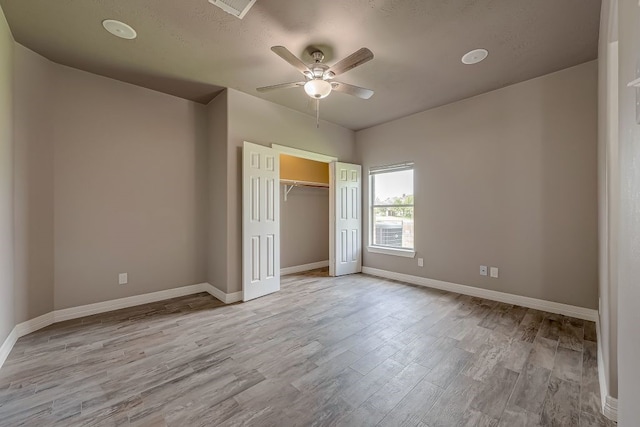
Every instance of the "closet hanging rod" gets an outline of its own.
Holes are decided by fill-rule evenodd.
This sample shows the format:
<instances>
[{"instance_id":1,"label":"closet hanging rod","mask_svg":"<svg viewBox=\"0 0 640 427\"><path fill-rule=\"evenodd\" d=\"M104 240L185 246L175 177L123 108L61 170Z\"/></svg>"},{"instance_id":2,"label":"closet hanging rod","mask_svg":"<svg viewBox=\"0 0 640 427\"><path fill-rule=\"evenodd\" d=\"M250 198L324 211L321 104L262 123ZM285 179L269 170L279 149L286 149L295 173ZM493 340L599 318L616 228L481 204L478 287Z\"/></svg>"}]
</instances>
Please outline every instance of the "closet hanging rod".
<instances>
[{"instance_id":1,"label":"closet hanging rod","mask_svg":"<svg viewBox=\"0 0 640 427\"><path fill-rule=\"evenodd\" d=\"M281 183L284 184L284 201L287 201L288 196L291 191L294 187L301 186L317 188L329 188L329 184L325 183L302 181L284 180L280 180Z\"/></svg>"},{"instance_id":2,"label":"closet hanging rod","mask_svg":"<svg viewBox=\"0 0 640 427\"><path fill-rule=\"evenodd\" d=\"M280 180L280 183L287 185L298 186L316 187L325 188L329 188L329 184L327 183L315 182L306 181L288 180Z\"/></svg>"}]
</instances>

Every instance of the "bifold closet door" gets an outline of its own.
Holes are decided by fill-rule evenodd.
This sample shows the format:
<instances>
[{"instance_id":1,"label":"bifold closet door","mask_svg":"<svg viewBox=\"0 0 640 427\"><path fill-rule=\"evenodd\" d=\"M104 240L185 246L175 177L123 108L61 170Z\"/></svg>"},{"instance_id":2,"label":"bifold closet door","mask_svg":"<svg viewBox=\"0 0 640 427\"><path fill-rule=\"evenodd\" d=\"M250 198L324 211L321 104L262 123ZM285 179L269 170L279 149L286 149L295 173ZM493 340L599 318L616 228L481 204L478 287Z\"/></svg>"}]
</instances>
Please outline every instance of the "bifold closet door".
<instances>
[{"instance_id":1,"label":"bifold closet door","mask_svg":"<svg viewBox=\"0 0 640 427\"><path fill-rule=\"evenodd\" d=\"M361 203L362 174L360 165L337 162L332 162L330 168L330 276L337 276L362 272L362 226Z\"/></svg>"},{"instance_id":2,"label":"bifold closet door","mask_svg":"<svg viewBox=\"0 0 640 427\"><path fill-rule=\"evenodd\" d=\"M279 185L279 153L273 149L244 141L243 150L243 204L242 208L243 222L242 250L243 254L243 301L254 299L280 290L280 208Z\"/></svg>"}]
</instances>

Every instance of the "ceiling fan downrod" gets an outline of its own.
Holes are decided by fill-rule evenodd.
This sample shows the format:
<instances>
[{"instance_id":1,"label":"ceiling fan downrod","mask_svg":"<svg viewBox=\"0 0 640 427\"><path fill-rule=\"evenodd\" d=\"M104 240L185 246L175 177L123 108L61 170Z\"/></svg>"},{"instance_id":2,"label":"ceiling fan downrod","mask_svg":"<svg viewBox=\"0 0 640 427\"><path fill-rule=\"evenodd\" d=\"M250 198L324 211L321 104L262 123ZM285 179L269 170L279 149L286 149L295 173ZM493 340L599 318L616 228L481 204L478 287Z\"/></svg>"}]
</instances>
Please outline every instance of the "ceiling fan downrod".
<instances>
[{"instance_id":1,"label":"ceiling fan downrod","mask_svg":"<svg viewBox=\"0 0 640 427\"><path fill-rule=\"evenodd\" d=\"M317 50L313 52L312 53L311 55L315 63L321 63L324 59L324 55L322 51Z\"/></svg>"}]
</instances>

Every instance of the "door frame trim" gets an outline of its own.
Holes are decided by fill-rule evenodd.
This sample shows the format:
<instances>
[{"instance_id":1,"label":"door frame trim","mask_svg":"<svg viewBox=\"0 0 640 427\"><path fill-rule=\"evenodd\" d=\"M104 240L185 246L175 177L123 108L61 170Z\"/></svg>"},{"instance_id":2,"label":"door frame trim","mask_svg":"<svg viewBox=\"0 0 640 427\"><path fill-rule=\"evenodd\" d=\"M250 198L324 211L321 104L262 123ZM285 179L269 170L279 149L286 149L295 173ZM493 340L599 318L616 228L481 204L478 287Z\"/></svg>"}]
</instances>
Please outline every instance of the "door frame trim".
<instances>
[{"instance_id":1,"label":"door frame trim","mask_svg":"<svg viewBox=\"0 0 640 427\"><path fill-rule=\"evenodd\" d=\"M327 155L304 150L278 144L272 143L270 147L281 153L297 157L320 162L325 163L329 163L338 161L337 157Z\"/></svg>"}]
</instances>

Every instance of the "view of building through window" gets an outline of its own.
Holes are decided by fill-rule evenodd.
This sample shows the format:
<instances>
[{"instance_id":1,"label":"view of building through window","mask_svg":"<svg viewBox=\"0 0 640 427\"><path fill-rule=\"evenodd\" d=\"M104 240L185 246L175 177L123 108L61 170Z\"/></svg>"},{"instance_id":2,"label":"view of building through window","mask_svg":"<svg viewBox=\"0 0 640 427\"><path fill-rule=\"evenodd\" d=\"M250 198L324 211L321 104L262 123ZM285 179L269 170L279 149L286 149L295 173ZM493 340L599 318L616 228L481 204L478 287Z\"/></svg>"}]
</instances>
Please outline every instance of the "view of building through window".
<instances>
[{"instance_id":1,"label":"view of building through window","mask_svg":"<svg viewBox=\"0 0 640 427\"><path fill-rule=\"evenodd\" d=\"M371 230L373 245L407 249L414 249L414 203L413 180L413 166L407 166L400 169L381 170L372 173L371 177L373 230Z\"/></svg>"}]
</instances>

